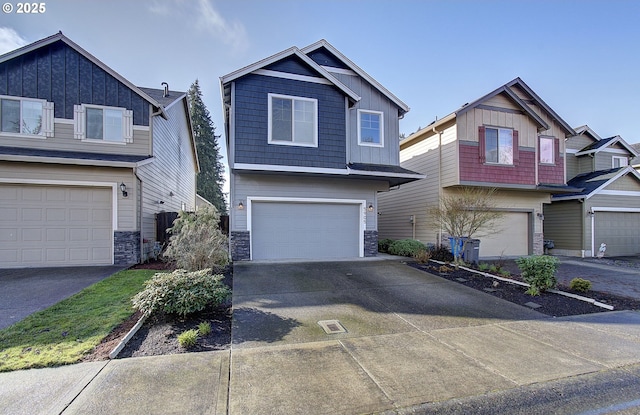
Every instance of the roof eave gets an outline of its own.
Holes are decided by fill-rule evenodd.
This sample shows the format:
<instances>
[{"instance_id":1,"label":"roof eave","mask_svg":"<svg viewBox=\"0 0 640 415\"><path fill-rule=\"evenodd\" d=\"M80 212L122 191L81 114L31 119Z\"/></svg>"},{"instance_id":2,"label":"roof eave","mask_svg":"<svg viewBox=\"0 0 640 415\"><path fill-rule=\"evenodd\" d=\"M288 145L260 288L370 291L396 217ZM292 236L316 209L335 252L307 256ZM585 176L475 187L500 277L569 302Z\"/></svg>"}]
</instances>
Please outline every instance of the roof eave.
<instances>
[{"instance_id":1,"label":"roof eave","mask_svg":"<svg viewBox=\"0 0 640 415\"><path fill-rule=\"evenodd\" d=\"M334 85L355 102L361 101L361 97L349 88L323 68L294 46L278 53L270 56L252 64L244 67L221 77L220 79L223 86L226 84L287 57L295 55L301 59Z\"/></svg>"}]
</instances>

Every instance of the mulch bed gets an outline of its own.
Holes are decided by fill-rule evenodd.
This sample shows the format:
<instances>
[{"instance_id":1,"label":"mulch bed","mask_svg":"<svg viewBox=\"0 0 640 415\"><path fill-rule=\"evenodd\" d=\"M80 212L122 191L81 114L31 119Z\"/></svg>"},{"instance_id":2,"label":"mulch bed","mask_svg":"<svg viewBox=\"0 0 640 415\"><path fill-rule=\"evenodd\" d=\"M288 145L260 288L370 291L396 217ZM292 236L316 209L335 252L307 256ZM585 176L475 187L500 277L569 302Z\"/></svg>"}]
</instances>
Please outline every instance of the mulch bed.
<instances>
[{"instance_id":1,"label":"mulch bed","mask_svg":"<svg viewBox=\"0 0 640 415\"><path fill-rule=\"evenodd\" d=\"M450 270L440 273L441 265L432 262L425 264L411 262L407 264L420 270L434 274L446 279L469 287L522 306L528 303L532 302L542 306L535 310L547 315L557 317L610 311L604 308L579 300L551 293L545 292L538 296L532 296L525 293L526 288L512 283L504 282L468 271L460 269L456 270L451 266L446 266ZM584 293L575 292L564 286L558 286L558 290L572 293L587 297L608 305L612 305L615 310L640 310L640 301L633 299L601 292L591 291ZM510 275L511 279L522 281L520 275Z\"/></svg>"}]
</instances>

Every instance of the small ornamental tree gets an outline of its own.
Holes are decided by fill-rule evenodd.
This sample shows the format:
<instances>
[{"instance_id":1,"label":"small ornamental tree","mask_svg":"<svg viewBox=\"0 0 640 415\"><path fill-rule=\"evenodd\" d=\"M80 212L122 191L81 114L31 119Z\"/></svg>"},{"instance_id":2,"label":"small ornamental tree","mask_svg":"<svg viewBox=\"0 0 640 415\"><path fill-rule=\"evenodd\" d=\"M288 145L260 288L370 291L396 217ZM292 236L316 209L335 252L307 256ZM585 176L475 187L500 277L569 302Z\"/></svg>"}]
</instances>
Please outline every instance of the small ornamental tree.
<instances>
[{"instance_id":1,"label":"small ornamental tree","mask_svg":"<svg viewBox=\"0 0 640 415\"><path fill-rule=\"evenodd\" d=\"M428 213L433 222L452 237L454 241L452 252L456 264L462 262L460 258L465 249L467 240L474 237L490 235L500 231L496 228L497 222L502 218L503 213L496 210L495 198L496 188L463 187L458 193L443 196L440 200L440 204L429 209Z\"/></svg>"},{"instance_id":2,"label":"small ornamental tree","mask_svg":"<svg viewBox=\"0 0 640 415\"><path fill-rule=\"evenodd\" d=\"M219 227L220 216L217 209L213 206L205 206L194 213L181 211L178 217L173 223L173 227L168 230L172 235L167 249L163 255L175 264L177 268L194 271L210 268L217 270L228 264L228 240Z\"/></svg>"}]
</instances>

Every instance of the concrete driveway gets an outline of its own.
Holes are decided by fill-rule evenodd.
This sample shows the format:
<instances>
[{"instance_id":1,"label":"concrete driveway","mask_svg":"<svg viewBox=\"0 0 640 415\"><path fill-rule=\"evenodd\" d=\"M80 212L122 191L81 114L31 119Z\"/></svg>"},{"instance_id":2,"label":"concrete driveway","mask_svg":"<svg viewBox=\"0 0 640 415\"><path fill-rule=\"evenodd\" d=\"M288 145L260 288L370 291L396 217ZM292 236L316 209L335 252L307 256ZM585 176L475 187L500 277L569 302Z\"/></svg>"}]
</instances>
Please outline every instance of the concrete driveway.
<instances>
[{"instance_id":1,"label":"concrete driveway","mask_svg":"<svg viewBox=\"0 0 640 415\"><path fill-rule=\"evenodd\" d=\"M94 267L68 267L44 268L0 269L0 330L7 327L35 312L46 308L119 271L126 268L126 266L96 266Z\"/></svg>"},{"instance_id":2,"label":"concrete driveway","mask_svg":"<svg viewBox=\"0 0 640 415\"><path fill-rule=\"evenodd\" d=\"M632 311L612 312L560 318L549 317L393 261L360 261L347 262L280 264L236 263L234 269L232 346L231 350L124 359L0 374L0 413L25 414L168 414L181 413L235 415L258 414L286 414L441 413L430 406L448 401L457 408L461 399L488 396L505 391L523 396L533 396L527 387L564 381L581 388L590 376L606 374L619 381L637 382L640 359L640 313ZM593 401L577 401L576 413L593 413ZM328 319L327 328L344 326L346 332L328 335L317 322ZM636 390L622 397L640 403L640 391ZM546 399L562 402L562 398L554 387ZM499 413L538 413L525 406L519 411L506 410ZM444 413L475 413L466 409Z\"/></svg>"},{"instance_id":3,"label":"concrete driveway","mask_svg":"<svg viewBox=\"0 0 640 415\"><path fill-rule=\"evenodd\" d=\"M480 394L585 374L638 362L640 358L638 323L640 314L633 312L609 315L613 324L606 326L606 314L556 319L412 268L395 261L276 264L239 263L234 266L232 350L228 414L271 413L367 413ZM318 321L345 332L327 334Z\"/></svg>"}]
</instances>

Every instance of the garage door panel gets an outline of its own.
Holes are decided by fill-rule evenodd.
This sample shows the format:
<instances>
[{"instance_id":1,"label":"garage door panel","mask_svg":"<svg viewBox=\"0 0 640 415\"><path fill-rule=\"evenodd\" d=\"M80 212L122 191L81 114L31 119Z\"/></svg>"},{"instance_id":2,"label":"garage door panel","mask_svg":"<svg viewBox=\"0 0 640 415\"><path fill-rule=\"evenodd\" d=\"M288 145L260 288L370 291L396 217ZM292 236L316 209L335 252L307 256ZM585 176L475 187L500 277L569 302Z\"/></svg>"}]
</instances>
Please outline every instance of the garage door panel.
<instances>
[{"instance_id":1,"label":"garage door panel","mask_svg":"<svg viewBox=\"0 0 640 415\"><path fill-rule=\"evenodd\" d=\"M4 213L0 230L0 267L83 265L103 265L112 263L113 236L112 225L111 198L111 188L96 188L68 186L9 185L0 185L0 203L3 207L0 212Z\"/></svg>"},{"instance_id":2,"label":"garage door panel","mask_svg":"<svg viewBox=\"0 0 640 415\"><path fill-rule=\"evenodd\" d=\"M350 204L310 203L288 203L254 202L252 206L252 259L303 258L332 258L355 257L359 256L360 226L359 228L360 205Z\"/></svg>"},{"instance_id":3,"label":"garage door panel","mask_svg":"<svg viewBox=\"0 0 640 415\"><path fill-rule=\"evenodd\" d=\"M594 220L595 222L594 248L597 254L598 249L602 243L606 243L607 247L605 255L610 256L617 256L636 255L640 253L640 213L632 212L596 212Z\"/></svg>"},{"instance_id":4,"label":"garage door panel","mask_svg":"<svg viewBox=\"0 0 640 415\"><path fill-rule=\"evenodd\" d=\"M525 256L529 254L529 214L525 212L505 212L498 224L494 227L497 233L490 235L477 237L480 239L480 257L519 256Z\"/></svg>"}]
</instances>

